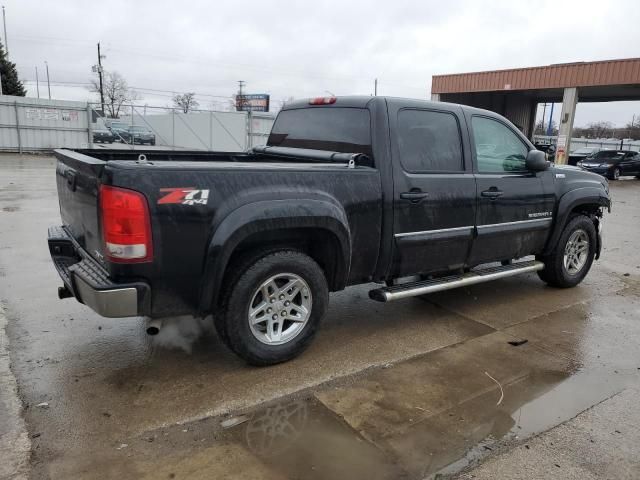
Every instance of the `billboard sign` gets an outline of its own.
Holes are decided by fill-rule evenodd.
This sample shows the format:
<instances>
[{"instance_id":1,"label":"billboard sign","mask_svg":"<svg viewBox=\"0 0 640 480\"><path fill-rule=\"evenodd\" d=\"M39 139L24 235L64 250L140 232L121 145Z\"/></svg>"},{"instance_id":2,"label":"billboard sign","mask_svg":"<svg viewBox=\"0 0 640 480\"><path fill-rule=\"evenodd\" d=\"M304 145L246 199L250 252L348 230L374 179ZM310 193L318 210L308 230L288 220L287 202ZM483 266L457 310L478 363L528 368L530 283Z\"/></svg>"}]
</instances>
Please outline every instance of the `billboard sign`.
<instances>
[{"instance_id":1,"label":"billboard sign","mask_svg":"<svg viewBox=\"0 0 640 480\"><path fill-rule=\"evenodd\" d=\"M236 95L236 111L268 112L269 112L270 97L269 94L244 94L242 95Z\"/></svg>"}]
</instances>

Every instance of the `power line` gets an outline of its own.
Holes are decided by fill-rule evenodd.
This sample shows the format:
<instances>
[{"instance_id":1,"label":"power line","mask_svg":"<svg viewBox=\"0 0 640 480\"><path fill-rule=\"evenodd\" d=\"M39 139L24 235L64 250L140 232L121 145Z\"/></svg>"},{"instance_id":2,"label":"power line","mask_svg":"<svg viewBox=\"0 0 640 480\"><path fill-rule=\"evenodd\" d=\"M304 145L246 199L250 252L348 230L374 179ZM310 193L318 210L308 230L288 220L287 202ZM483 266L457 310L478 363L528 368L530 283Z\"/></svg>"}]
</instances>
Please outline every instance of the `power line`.
<instances>
[{"instance_id":1,"label":"power line","mask_svg":"<svg viewBox=\"0 0 640 480\"><path fill-rule=\"evenodd\" d=\"M130 89L144 93L146 92L160 96L172 97L175 94L180 92L180 90L164 90L145 87L141 87L131 86ZM89 82L57 81L52 81L50 85L59 86L65 86L79 88L93 87L93 84ZM193 92L198 96L204 97L219 98L229 100L232 96L217 95L197 92ZM23 80L28 83L36 83L36 80L28 79Z\"/></svg>"},{"instance_id":2,"label":"power line","mask_svg":"<svg viewBox=\"0 0 640 480\"><path fill-rule=\"evenodd\" d=\"M312 75L306 72L298 71L275 69L268 67L263 64L245 64L241 63L216 61L209 58L180 55L161 54L154 52L132 49L129 47L123 47L107 42L106 47L106 51L114 51L124 53L128 55L133 55L164 60L203 65L220 67L228 69L234 68L238 68L276 75L306 78L317 80L340 81L356 80L369 83L371 77L348 76L340 77L332 77L320 75ZM30 41L46 43L57 42L69 43L86 46L86 41L56 37L22 36L13 36L19 38L29 39ZM413 90L426 91L426 86L411 86L384 82L379 79L378 86L383 85Z\"/></svg>"}]
</instances>

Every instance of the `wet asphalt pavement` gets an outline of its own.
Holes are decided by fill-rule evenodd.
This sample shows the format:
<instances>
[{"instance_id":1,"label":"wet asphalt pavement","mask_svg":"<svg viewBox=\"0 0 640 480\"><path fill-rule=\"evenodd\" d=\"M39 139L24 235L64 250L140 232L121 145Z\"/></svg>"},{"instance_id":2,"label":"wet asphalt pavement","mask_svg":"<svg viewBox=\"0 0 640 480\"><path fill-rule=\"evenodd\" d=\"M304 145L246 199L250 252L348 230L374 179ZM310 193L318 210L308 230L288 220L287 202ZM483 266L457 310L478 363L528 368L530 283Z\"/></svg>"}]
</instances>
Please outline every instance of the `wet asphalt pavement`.
<instances>
[{"instance_id":1,"label":"wet asphalt pavement","mask_svg":"<svg viewBox=\"0 0 640 480\"><path fill-rule=\"evenodd\" d=\"M6 155L0 157L0 297L7 316L11 358L32 443L31 478L367 478L424 478L438 473L453 474L490 454L493 450L551 428L640 381L640 180L612 181L613 213L605 218L605 249L585 281L577 288L561 291L547 287L533 274L432 295L427 303L416 298L382 305L367 299L368 285L332 295L329 313L311 348L297 360L269 368L251 368L232 355L208 328L189 353L157 345L145 332L141 319L103 319L72 299L57 300L58 277L50 261L46 243L46 227L60 223L54 176L55 162L51 157Z\"/></svg>"}]
</instances>

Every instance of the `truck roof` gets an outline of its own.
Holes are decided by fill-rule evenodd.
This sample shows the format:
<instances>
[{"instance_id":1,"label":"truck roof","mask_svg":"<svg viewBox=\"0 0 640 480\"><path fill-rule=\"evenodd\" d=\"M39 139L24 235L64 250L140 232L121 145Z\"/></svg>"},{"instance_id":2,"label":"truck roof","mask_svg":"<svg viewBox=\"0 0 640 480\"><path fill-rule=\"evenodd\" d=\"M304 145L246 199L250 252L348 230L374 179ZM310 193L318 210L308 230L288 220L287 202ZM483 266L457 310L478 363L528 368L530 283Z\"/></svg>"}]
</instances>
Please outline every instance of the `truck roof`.
<instances>
[{"instance_id":1,"label":"truck roof","mask_svg":"<svg viewBox=\"0 0 640 480\"><path fill-rule=\"evenodd\" d=\"M329 96L298 99L286 104L282 109L283 111L287 110L312 107L317 108L345 107L350 108L367 108L372 102L381 102L386 101L403 102L410 107L427 107L436 108L444 102L437 102L424 99L384 96L375 96L355 95L353 96L339 96L333 97ZM467 111L481 112L495 115L495 113L482 109L465 105L446 102L447 105L456 105ZM335 103L327 104L312 105L310 102L316 98L336 98Z\"/></svg>"}]
</instances>

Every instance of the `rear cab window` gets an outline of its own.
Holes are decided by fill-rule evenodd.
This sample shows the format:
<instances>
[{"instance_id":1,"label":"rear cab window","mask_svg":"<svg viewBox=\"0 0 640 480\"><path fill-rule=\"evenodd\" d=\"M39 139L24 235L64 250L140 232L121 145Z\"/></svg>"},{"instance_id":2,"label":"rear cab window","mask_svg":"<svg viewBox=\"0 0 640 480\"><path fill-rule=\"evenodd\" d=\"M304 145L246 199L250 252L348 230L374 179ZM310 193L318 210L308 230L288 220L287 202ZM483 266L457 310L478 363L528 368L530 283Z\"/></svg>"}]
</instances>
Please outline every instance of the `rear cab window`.
<instances>
[{"instance_id":1,"label":"rear cab window","mask_svg":"<svg viewBox=\"0 0 640 480\"><path fill-rule=\"evenodd\" d=\"M373 158L371 143L371 122L369 110L360 108L324 107L314 107L284 110L279 113L273 126L267 142L267 146L274 146L311 149L345 153L361 153Z\"/></svg>"}]
</instances>

